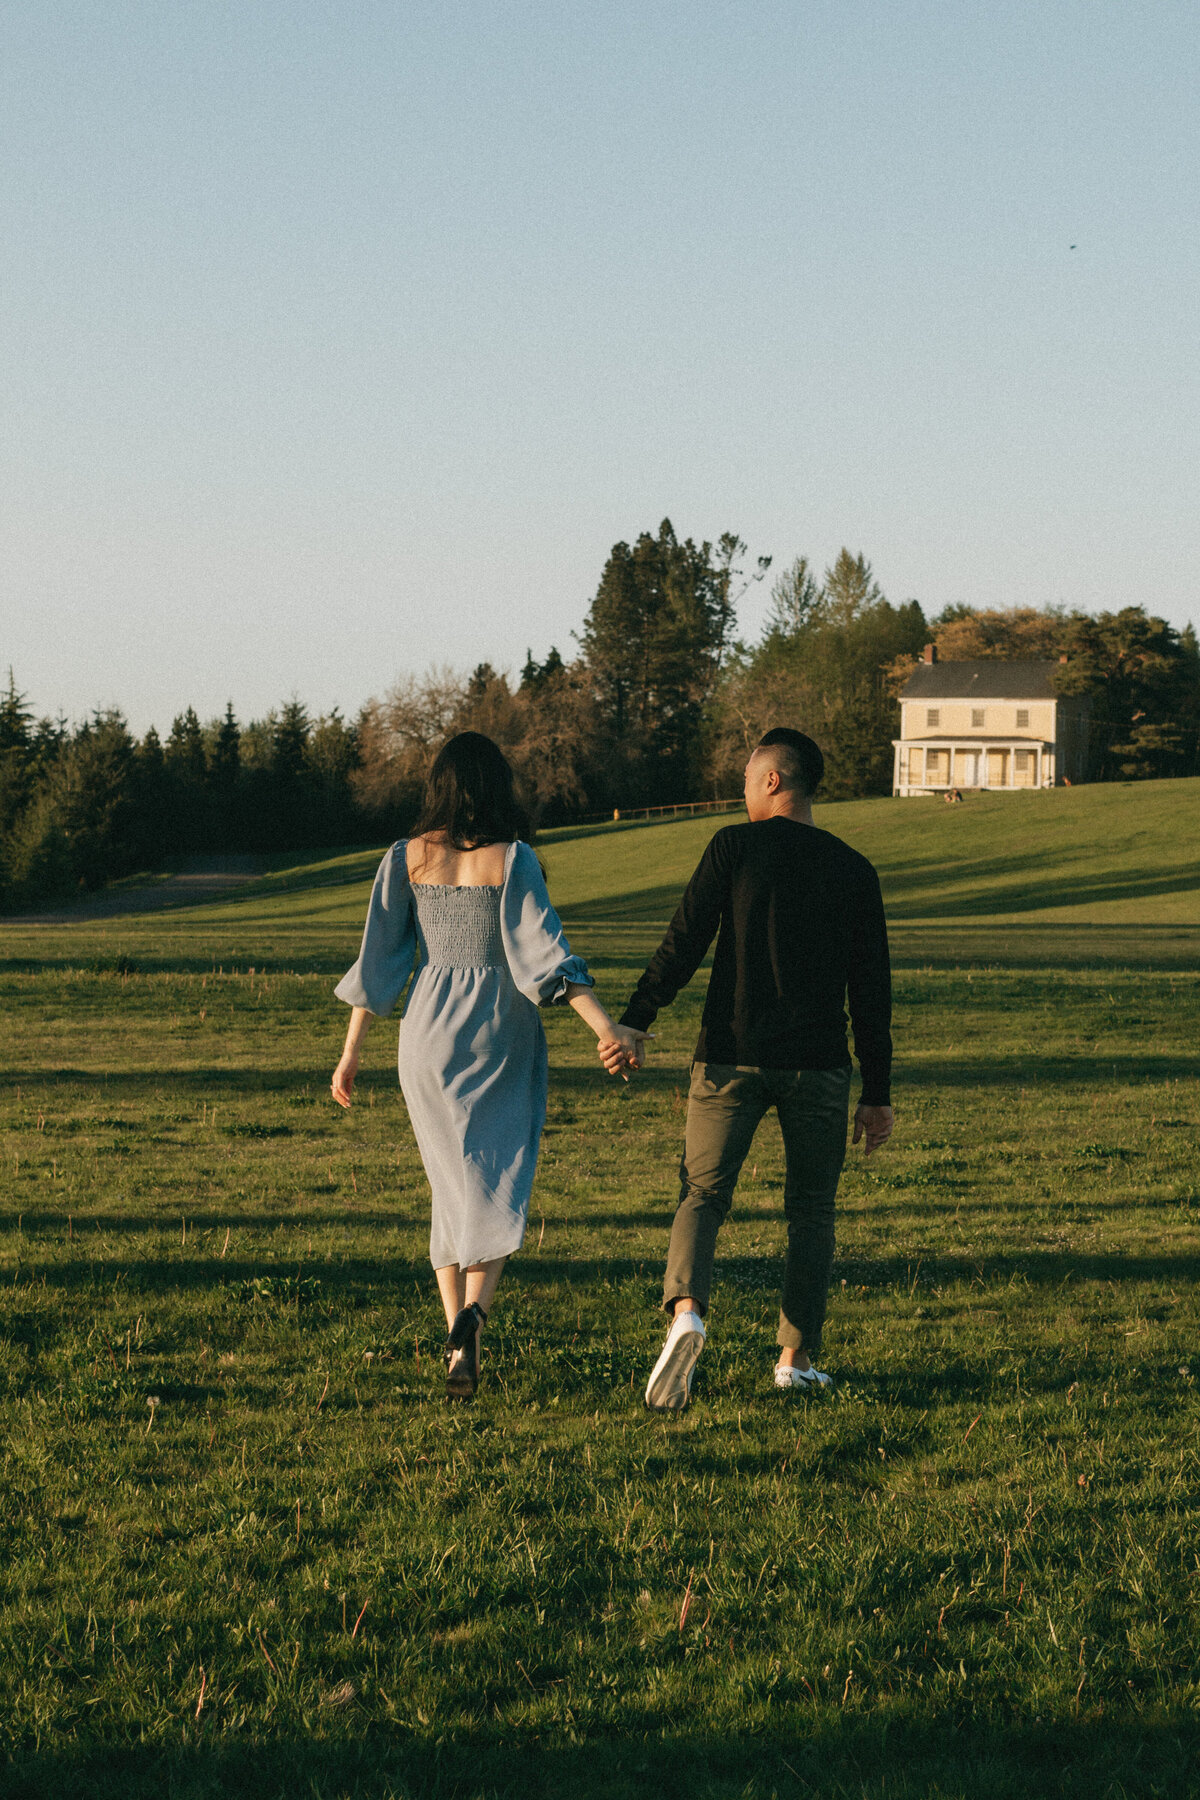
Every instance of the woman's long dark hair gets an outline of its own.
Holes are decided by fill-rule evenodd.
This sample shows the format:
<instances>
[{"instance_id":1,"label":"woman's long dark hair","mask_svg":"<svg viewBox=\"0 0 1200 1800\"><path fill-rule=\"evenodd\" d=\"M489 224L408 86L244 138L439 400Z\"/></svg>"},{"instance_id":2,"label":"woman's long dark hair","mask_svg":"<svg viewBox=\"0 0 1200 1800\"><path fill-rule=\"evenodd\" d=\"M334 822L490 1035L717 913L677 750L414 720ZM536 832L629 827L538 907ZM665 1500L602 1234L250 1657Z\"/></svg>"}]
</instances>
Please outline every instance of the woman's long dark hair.
<instances>
[{"instance_id":1,"label":"woman's long dark hair","mask_svg":"<svg viewBox=\"0 0 1200 1800\"><path fill-rule=\"evenodd\" d=\"M497 744L483 734L467 730L449 739L439 752L428 774L420 814L410 834L414 837L437 833L458 850L474 849L489 844L530 838L529 817L515 794L513 770Z\"/></svg>"}]
</instances>

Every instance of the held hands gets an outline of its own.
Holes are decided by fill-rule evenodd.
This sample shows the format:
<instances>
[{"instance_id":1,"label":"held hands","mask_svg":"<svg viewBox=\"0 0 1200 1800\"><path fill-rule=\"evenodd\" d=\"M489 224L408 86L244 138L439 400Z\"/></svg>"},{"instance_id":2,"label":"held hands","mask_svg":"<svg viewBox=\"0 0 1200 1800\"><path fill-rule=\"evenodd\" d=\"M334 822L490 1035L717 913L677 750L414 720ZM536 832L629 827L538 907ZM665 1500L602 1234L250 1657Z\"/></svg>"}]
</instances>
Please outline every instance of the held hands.
<instances>
[{"instance_id":1,"label":"held hands","mask_svg":"<svg viewBox=\"0 0 1200 1800\"><path fill-rule=\"evenodd\" d=\"M646 1043L654 1034L636 1030L630 1027L615 1025L598 1040L597 1049L601 1062L610 1075L620 1075L623 1080L628 1080L630 1071L636 1071L644 1066Z\"/></svg>"},{"instance_id":2,"label":"held hands","mask_svg":"<svg viewBox=\"0 0 1200 1800\"><path fill-rule=\"evenodd\" d=\"M359 1059L357 1054L344 1052L333 1075L331 1085L332 1096L339 1105L348 1110L351 1105L352 1090L357 1072Z\"/></svg>"},{"instance_id":3,"label":"held hands","mask_svg":"<svg viewBox=\"0 0 1200 1800\"><path fill-rule=\"evenodd\" d=\"M888 1141L894 1127L894 1116L892 1106L873 1106L860 1104L855 1110L852 1142L856 1146L865 1136L864 1155L869 1157L872 1151Z\"/></svg>"}]
</instances>

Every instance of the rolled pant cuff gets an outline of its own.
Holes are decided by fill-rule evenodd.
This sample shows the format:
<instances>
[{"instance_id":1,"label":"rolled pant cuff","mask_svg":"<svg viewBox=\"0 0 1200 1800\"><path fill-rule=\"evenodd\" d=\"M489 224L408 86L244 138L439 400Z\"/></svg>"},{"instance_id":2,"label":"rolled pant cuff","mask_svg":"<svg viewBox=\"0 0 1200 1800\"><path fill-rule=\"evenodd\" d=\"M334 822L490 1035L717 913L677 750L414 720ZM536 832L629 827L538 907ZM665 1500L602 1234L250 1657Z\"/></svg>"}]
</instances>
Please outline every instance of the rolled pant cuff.
<instances>
[{"instance_id":1,"label":"rolled pant cuff","mask_svg":"<svg viewBox=\"0 0 1200 1800\"><path fill-rule=\"evenodd\" d=\"M691 1298L696 1301L698 1312L701 1318L706 1316L708 1308L708 1296L699 1294L694 1286L681 1288L672 1293L665 1291L661 1305L662 1310L672 1312L677 1302L685 1298Z\"/></svg>"},{"instance_id":2,"label":"rolled pant cuff","mask_svg":"<svg viewBox=\"0 0 1200 1800\"><path fill-rule=\"evenodd\" d=\"M781 1310L776 1341L779 1347L794 1350L806 1349L810 1357L815 1357L820 1351L820 1340L819 1335L815 1342L806 1342L803 1334Z\"/></svg>"}]
</instances>

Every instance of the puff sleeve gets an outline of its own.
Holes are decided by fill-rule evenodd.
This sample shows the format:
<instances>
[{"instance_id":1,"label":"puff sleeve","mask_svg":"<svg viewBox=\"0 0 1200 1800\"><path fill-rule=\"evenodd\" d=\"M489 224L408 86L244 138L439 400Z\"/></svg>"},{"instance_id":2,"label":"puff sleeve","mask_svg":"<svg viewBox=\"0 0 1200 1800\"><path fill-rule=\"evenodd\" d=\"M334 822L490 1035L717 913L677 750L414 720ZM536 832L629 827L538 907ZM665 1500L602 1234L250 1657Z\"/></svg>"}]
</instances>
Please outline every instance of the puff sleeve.
<instances>
[{"instance_id":1,"label":"puff sleeve","mask_svg":"<svg viewBox=\"0 0 1200 1800\"><path fill-rule=\"evenodd\" d=\"M566 1003L568 984L595 985L584 960L572 953L560 920L551 903L536 855L526 843L516 842L509 853L501 902L501 929L508 966L518 990L535 1005Z\"/></svg>"},{"instance_id":2,"label":"puff sleeve","mask_svg":"<svg viewBox=\"0 0 1200 1800\"><path fill-rule=\"evenodd\" d=\"M400 841L387 852L379 867L373 887L359 957L335 988L335 995L349 1005L363 1008L380 1017L390 1015L412 972L417 950L411 889L408 877L404 841Z\"/></svg>"}]
</instances>

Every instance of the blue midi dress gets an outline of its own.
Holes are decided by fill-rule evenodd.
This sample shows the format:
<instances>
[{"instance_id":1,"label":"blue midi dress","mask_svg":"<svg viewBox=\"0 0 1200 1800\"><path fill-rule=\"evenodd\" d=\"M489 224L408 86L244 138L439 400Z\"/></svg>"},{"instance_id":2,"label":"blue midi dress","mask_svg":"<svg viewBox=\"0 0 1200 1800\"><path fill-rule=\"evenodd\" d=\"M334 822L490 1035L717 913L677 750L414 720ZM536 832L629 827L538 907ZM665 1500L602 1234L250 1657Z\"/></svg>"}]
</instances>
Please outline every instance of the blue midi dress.
<instances>
[{"instance_id":1,"label":"blue midi dress","mask_svg":"<svg viewBox=\"0 0 1200 1800\"><path fill-rule=\"evenodd\" d=\"M547 1106L548 1056L538 1006L566 1002L568 983L594 985L585 962L571 952L532 848L520 841L508 846L502 886L456 887L410 882L403 839L386 854L376 875L359 957L334 991L343 1002L388 1016L419 962L400 1028L398 1064L401 1087L432 1192L430 1256L433 1267L466 1266L509 1255L521 1247Z\"/></svg>"}]
</instances>

